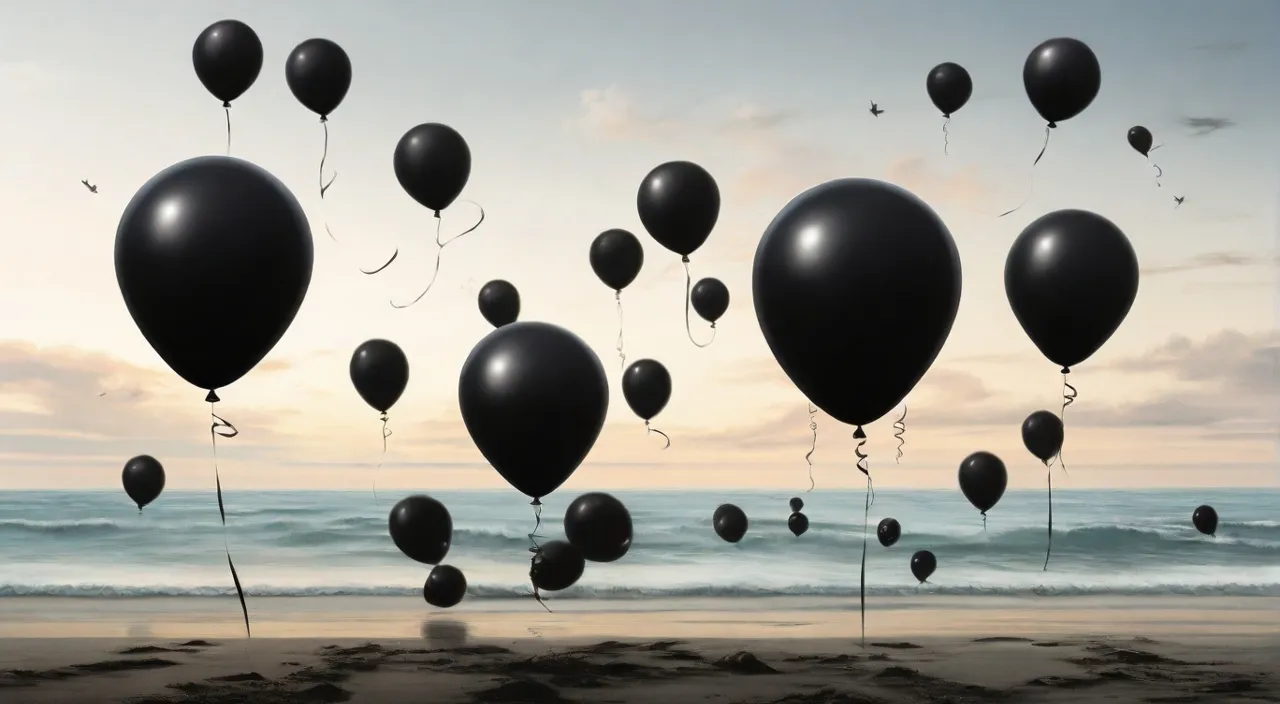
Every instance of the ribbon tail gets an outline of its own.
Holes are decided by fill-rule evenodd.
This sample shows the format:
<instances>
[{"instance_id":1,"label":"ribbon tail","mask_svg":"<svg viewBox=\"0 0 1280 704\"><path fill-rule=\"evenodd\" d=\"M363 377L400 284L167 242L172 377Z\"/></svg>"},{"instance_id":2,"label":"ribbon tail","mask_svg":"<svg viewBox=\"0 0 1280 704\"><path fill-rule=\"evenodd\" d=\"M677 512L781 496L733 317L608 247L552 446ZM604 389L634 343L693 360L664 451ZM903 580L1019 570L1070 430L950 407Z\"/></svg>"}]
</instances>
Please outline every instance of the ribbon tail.
<instances>
[{"instance_id":1,"label":"ribbon tail","mask_svg":"<svg viewBox=\"0 0 1280 704\"><path fill-rule=\"evenodd\" d=\"M232 136L231 128L230 107L229 103L224 103L224 110L226 125L226 155L230 156L231 152Z\"/></svg>"},{"instance_id":2,"label":"ribbon tail","mask_svg":"<svg viewBox=\"0 0 1280 704\"><path fill-rule=\"evenodd\" d=\"M696 347L703 348L707 347L714 341L715 329L714 324L712 324L712 339L705 344L698 342L692 337L690 312L691 308L691 291L692 283L688 256L683 256L682 261L686 277L686 287L684 299L684 313L686 332L689 339Z\"/></svg>"},{"instance_id":3,"label":"ribbon tail","mask_svg":"<svg viewBox=\"0 0 1280 704\"><path fill-rule=\"evenodd\" d=\"M1047 571L1047 567L1049 563L1051 551L1053 531L1053 510L1052 487L1052 474L1050 469L1047 476L1048 486L1048 532L1045 562L1042 571ZM1049 469L1046 462L1046 469Z\"/></svg>"},{"instance_id":4,"label":"ribbon tail","mask_svg":"<svg viewBox=\"0 0 1280 704\"><path fill-rule=\"evenodd\" d=\"M217 456L217 437L232 438L238 435L238 431L233 425L211 411L211 423L210 430L215 473L215 484L217 500L223 532L224 542L224 550L233 581L241 607L246 629L246 637L251 638L251 629L245 594L230 554L226 531L226 521L225 506L221 487ZM214 407L211 401L211 409Z\"/></svg>"},{"instance_id":5,"label":"ribbon tail","mask_svg":"<svg viewBox=\"0 0 1280 704\"><path fill-rule=\"evenodd\" d=\"M947 115L942 125L942 131L944 138L944 156L949 156L949 131L948 127L951 118Z\"/></svg>"},{"instance_id":6,"label":"ribbon tail","mask_svg":"<svg viewBox=\"0 0 1280 704\"><path fill-rule=\"evenodd\" d=\"M1001 218L1019 210L1028 203L1033 194L1034 182L1034 169L1046 152L1050 136L1050 127L1046 126L1044 140L1042 148L1032 164L1032 170L1028 180L1028 187L1027 194L1023 202L1016 207L997 216Z\"/></svg>"},{"instance_id":7,"label":"ribbon tail","mask_svg":"<svg viewBox=\"0 0 1280 704\"><path fill-rule=\"evenodd\" d=\"M816 485L814 480L812 456L816 451L816 447L818 426L816 422L816 414L818 409L811 403L808 406L808 410L810 422L809 425L812 435L811 447L804 457L808 467L808 474L810 486L807 492L812 492Z\"/></svg>"},{"instance_id":8,"label":"ribbon tail","mask_svg":"<svg viewBox=\"0 0 1280 704\"><path fill-rule=\"evenodd\" d=\"M554 613L541 597L538 587L533 581L533 572L538 560L540 559L540 546L538 543L537 538L541 537L538 533L541 523L541 503L537 498L531 503L534 507L535 519L535 525L532 531L528 536L533 546L529 549L532 554L530 568L530 577L532 589L532 594L535 600L541 606L549 613Z\"/></svg>"},{"instance_id":9,"label":"ribbon tail","mask_svg":"<svg viewBox=\"0 0 1280 704\"><path fill-rule=\"evenodd\" d=\"M896 454L895 463L899 463L904 454L902 449L905 445L905 438L906 426L905 421L908 409L904 403L902 415L892 424L895 431L893 435L898 443Z\"/></svg>"},{"instance_id":10,"label":"ribbon tail","mask_svg":"<svg viewBox=\"0 0 1280 704\"><path fill-rule=\"evenodd\" d=\"M671 441L668 435L667 435L661 430L651 427L648 420L645 421L646 432L657 434L665 440L665 446L661 449L666 450L671 446Z\"/></svg>"},{"instance_id":11,"label":"ribbon tail","mask_svg":"<svg viewBox=\"0 0 1280 704\"><path fill-rule=\"evenodd\" d=\"M625 370L626 357L624 349L624 323L623 308L620 296L621 290L616 290L615 296L619 327L616 348L620 362L620 370Z\"/></svg>"}]
</instances>

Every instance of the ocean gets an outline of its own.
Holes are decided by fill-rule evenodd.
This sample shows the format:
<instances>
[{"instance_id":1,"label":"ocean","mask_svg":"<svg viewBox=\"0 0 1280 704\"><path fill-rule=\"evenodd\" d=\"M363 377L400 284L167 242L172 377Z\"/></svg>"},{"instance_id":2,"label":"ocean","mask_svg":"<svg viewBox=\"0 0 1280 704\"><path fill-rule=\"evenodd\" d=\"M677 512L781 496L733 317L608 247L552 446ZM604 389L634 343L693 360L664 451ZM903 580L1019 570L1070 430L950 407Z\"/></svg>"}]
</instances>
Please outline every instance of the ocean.
<instances>
[{"instance_id":1,"label":"ocean","mask_svg":"<svg viewBox=\"0 0 1280 704\"><path fill-rule=\"evenodd\" d=\"M955 491L880 490L871 509L867 575L868 595L1187 595L1280 596L1280 490L1054 491L1053 558L1044 572L1046 497L1043 491L1009 491L989 514L985 532L980 515ZM140 514L121 490L86 492L0 492L0 596L70 596L105 598L234 595L223 552L224 534L248 596L418 596L429 567L412 562L397 551L387 533L387 515L394 501L412 492L266 492L225 492L228 526L224 533L212 492L167 492ZM558 600L711 599L731 609L735 597L856 596L862 535L863 493L819 490L801 495L812 528L798 539L786 529L789 493L684 491L614 492L631 510L636 531L631 551L618 563L590 564L578 585L553 596ZM455 524L452 547L445 561L464 570L469 582L468 603L528 595L529 533L535 521L527 499L512 491L432 493L449 507ZM721 542L711 529L711 513L722 502L736 503L748 513L751 528L737 545ZM577 494L563 490L544 500L541 536L563 537L562 512ZM934 551L940 565L928 584L917 585L909 570L910 555L919 548ZM1191 511L1202 502L1215 506L1222 520L1216 537L1201 536L1191 525ZM874 538L875 523L890 515L904 526L900 543L886 550Z\"/></svg>"}]
</instances>

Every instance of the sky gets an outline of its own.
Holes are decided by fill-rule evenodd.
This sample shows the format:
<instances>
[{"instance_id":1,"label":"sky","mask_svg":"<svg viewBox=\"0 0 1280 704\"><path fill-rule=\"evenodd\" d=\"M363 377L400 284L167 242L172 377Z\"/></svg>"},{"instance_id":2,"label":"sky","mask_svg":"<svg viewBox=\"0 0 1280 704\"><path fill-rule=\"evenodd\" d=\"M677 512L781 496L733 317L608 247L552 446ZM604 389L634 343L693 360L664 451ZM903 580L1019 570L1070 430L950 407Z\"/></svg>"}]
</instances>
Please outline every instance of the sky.
<instances>
[{"instance_id":1,"label":"sky","mask_svg":"<svg viewBox=\"0 0 1280 704\"><path fill-rule=\"evenodd\" d=\"M1060 377L1020 330L1003 293L1002 268L1013 238L1034 218L1061 207L1090 209L1114 221L1131 238L1143 270L1138 299L1116 335L1072 375L1080 398L1067 412L1066 487L1278 486L1277 212L1280 97L1257 77L1280 59L1269 31L1280 23L1280 3L1238 0L1226 14L1211 3L1155 0L1058 2L651 1L643 3L549 2L114 2L7 3L0 31L0 326L0 489L117 487L124 460L146 452L166 464L170 489L208 489L213 480L205 396L169 372L130 319L112 271L114 232L126 203L148 178L176 161L225 150L224 114L191 69L191 45L204 26L226 17L246 21L265 43L264 71L232 108L233 154L271 170L299 197L315 232L316 267L306 301L286 335L256 370L220 393L219 412L242 431L218 446L223 485L229 489L368 489L381 454L378 415L359 399L347 375L350 353L366 338L396 341L411 358L410 386L395 408L379 488L504 488L472 444L457 412L457 375L468 352L489 330L474 301L485 280L506 278L521 290L522 319L551 321L575 331L600 355L612 382L609 419L593 451L565 488L808 488L809 421L804 400L768 353L751 306L750 269L757 242L774 214L799 192L835 177L870 177L897 183L929 202L949 227L961 254L965 288L957 321L937 362L909 397L905 456L896 464L890 417L868 427L871 466L879 487L955 487L956 467L973 450L991 450L1006 460L1012 487L1041 487L1045 471L1020 444L1020 419L1060 402ZM699 350L685 337L680 259L647 236L635 212L635 191L650 168L670 159L695 160L715 175L723 194L719 224L692 260L693 275L723 279L733 296L713 345ZM409 127L432 120L456 127L470 143L474 168L462 198L484 205L483 227L445 249L438 282L419 304L399 311L389 306L423 287L433 256L431 215L400 189L390 166L394 145ZM627 355L662 360L676 380L670 405L653 421L674 441L667 451L630 412L619 393L614 298L588 266L588 245L600 231L617 227L637 233L646 248L644 270L623 295ZM1102 92L1085 113L1061 124L1030 181L1044 126L1020 85L1022 61L1039 41L1072 36L1091 45L1103 66ZM338 41L354 62L352 90L330 118L329 165L340 175L322 203L317 194L322 127L289 93L282 73L288 51L311 36ZM859 486L849 428L820 414L813 473L818 488ZM923 88L928 69L944 60L962 64L974 78L974 97L951 121L949 155L944 155L940 118ZM1163 187L1124 136L1137 123L1154 133ZM470 226L475 207L461 202L445 212L446 233ZM378 277L359 274L398 247L400 259ZM995 218L1027 197L1017 214Z\"/></svg>"}]
</instances>

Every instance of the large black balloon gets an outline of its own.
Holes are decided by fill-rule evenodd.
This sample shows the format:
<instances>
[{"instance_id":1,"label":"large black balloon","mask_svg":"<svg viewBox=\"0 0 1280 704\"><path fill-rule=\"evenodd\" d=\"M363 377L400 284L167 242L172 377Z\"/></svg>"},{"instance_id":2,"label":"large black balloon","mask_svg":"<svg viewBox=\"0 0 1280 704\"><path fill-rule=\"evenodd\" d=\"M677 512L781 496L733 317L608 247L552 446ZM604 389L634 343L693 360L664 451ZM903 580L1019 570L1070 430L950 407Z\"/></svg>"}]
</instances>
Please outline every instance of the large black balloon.
<instances>
[{"instance_id":1,"label":"large black balloon","mask_svg":"<svg viewBox=\"0 0 1280 704\"><path fill-rule=\"evenodd\" d=\"M1085 361L1105 343L1124 320L1138 294L1139 266L1134 249L1124 234L1109 220L1091 212L1080 210L1059 210L1047 214L1032 222L1016 239L1007 258L1004 277L1006 293L1014 314L1030 339L1050 361L1067 368Z\"/></svg>"},{"instance_id":2,"label":"large black balloon","mask_svg":"<svg viewBox=\"0 0 1280 704\"><path fill-rule=\"evenodd\" d=\"M748 518L742 509L732 504L723 504L718 506L713 515L713 527L718 536L727 542L738 543L744 536L748 529Z\"/></svg>"},{"instance_id":3,"label":"large black balloon","mask_svg":"<svg viewBox=\"0 0 1280 704\"><path fill-rule=\"evenodd\" d=\"M457 568L450 565L441 564L435 566L429 574L424 584L423 595L426 602L437 608L449 608L457 605L465 597L467 582L464 574Z\"/></svg>"},{"instance_id":4,"label":"large black balloon","mask_svg":"<svg viewBox=\"0 0 1280 704\"><path fill-rule=\"evenodd\" d=\"M134 501L140 511L147 505L154 501L161 493L165 485L165 472L160 462L150 455L139 455L127 461L123 469L122 476L123 485L127 495Z\"/></svg>"},{"instance_id":5,"label":"large black balloon","mask_svg":"<svg viewBox=\"0 0 1280 704\"><path fill-rule=\"evenodd\" d=\"M935 572L937 565L937 560L933 553L927 550L919 550L911 556L910 567L913 575L917 578L920 583L925 583L931 575Z\"/></svg>"},{"instance_id":6,"label":"large black balloon","mask_svg":"<svg viewBox=\"0 0 1280 704\"><path fill-rule=\"evenodd\" d=\"M585 560L580 550L569 542L558 540L552 540L541 545L537 550L533 559L530 572L531 581L536 588L545 591L557 591L570 587L580 579L585 569Z\"/></svg>"},{"instance_id":7,"label":"large black balloon","mask_svg":"<svg viewBox=\"0 0 1280 704\"><path fill-rule=\"evenodd\" d=\"M434 565L442 561L451 547L453 525L450 513L440 501L425 495L412 495L401 500L392 507L389 517L389 532L396 546L409 558L422 563Z\"/></svg>"},{"instance_id":8,"label":"large black balloon","mask_svg":"<svg viewBox=\"0 0 1280 704\"><path fill-rule=\"evenodd\" d=\"M402 188L420 204L438 214L454 202L468 182L471 168L471 154L468 144L458 132L449 126L437 123L424 123L411 129L397 142L393 162L395 174Z\"/></svg>"},{"instance_id":9,"label":"large black balloon","mask_svg":"<svg viewBox=\"0 0 1280 704\"><path fill-rule=\"evenodd\" d=\"M373 339L362 343L354 352L349 365L350 377L359 395L375 410L385 414L397 401L407 386L409 376L409 365L406 355L398 345L387 340Z\"/></svg>"},{"instance_id":10,"label":"large black balloon","mask_svg":"<svg viewBox=\"0 0 1280 704\"><path fill-rule=\"evenodd\" d=\"M978 451L970 455L962 461L958 474L959 484L962 492L968 501L984 514L995 506L1007 488L1008 477L1005 465L999 458L990 452Z\"/></svg>"},{"instance_id":11,"label":"large black balloon","mask_svg":"<svg viewBox=\"0 0 1280 704\"><path fill-rule=\"evenodd\" d=\"M1025 446L1031 453L1043 462L1047 463L1060 452L1064 441L1064 426L1062 420L1055 414L1046 410L1040 410L1029 415L1024 421L1021 428L1022 438Z\"/></svg>"},{"instance_id":12,"label":"large black balloon","mask_svg":"<svg viewBox=\"0 0 1280 704\"><path fill-rule=\"evenodd\" d=\"M589 258L590 264L594 272L601 281L610 288L619 291L627 287L637 276L643 264L644 252L639 239L633 234L625 230L611 229L603 232L594 239L590 247Z\"/></svg>"},{"instance_id":13,"label":"large black balloon","mask_svg":"<svg viewBox=\"0 0 1280 704\"><path fill-rule=\"evenodd\" d=\"M798 511L791 514L788 519L788 529L792 532L794 536L799 537L805 533L809 527L809 519L802 513Z\"/></svg>"},{"instance_id":14,"label":"large black balloon","mask_svg":"<svg viewBox=\"0 0 1280 704\"><path fill-rule=\"evenodd\" d=\"M879 542L885 547L890 547L900 540L901 532L901 525L895 518L883 518L878 524L877 529L877 537Z\"/></svg>"},{"instance_id":15,"label":"large black balloon","mask_svg":"<svg viewBox=\"0 0 1280 704\"><path fill-rule=\"evenodd\" d=\"M1035 109L1052 127L1083 112L1096 97L1100 89L1101 69L1095 53L1083 42L1070 38L1055 38L1043 42L1032 50L1025 62L1023 72L1024 86L1029 99Z\"/></svg>"},{"instance_id":16,"label":"large black balloon","mask_svg":"<svg viewBox=\"0 0 1280 704\"><path fill-rule=\"evenodd\" d=\"M624 556L628 551L632 541L633 527L631 516L623 503L612 495L601 492L590 492L577 497L567 509L564 518L564 526L567 540L579 549L585 559L596 562L613 562Z\"/></svg>"},{"instance_id":17,"label":"large black balloon","mask_svg":"<svg viewBox=\"0 0 1280 704\"><path fill-rule=\"evenodd\" d=\"M700 280L692 287L690 297L691 306L703 319L713 324L725 313L728 307L730 298L728 289L720 280L708 277Z\"/></svg>"},{"instance_id":18,"label":"large black balloon","mask_svg":"<svg viewBox=\"0 0 1280 704\"><path fill-rule=\"evenodd\" d=\"M1127 140L1130 146L1145 157L1148 156L1153 144L1153 135L1148 129L1142 126L1134 126L1127 132Z\"/></svg>"},{"instance_id":19,"label":"large black balloon","mask_svg":"<svg viewBox=\"0 0 1280 704\"><path fill-rule=\"evenodd\" d=\"M499 279L487 282L480 290L478 294L478 306L481 313L486 320L496 328L515 322L520 312L520 299L519 294L515 286L507 281Z\"/></svg>"},{"instance_id":20,"label":"large black balloon","mask_svg":"<svg viewBox=\"0 0 1280 704\"><path fill-rule=\"evenodd\" d=\"M631 363L625 371L622 380L622 389L625 400L636 415L647 421L652 419L666 407L672 392L672 379L667 369L660 362L650 359L641 359Z\"/></svg>"},{"instance_id":21,"label":"large black balloon","mask_svg":"<svg viewBox=\"0 0 1280 704\"><path fill-rule=\"evenodd\" d=\"M254 367L272 348L291 324L306 294L312 275L314 245L308 221L296 198L273 175L246 161L224 156L202 156L166 168L143 185L124 210L116 235L114 254L116 276L129 312L148 342L180 377L200 388L212 391L230 385Z\"/></svg>"},{"instance_id":22,"label":"large black balloon","mask_svg":"<svg viewBox=\"0 0 1280 704\"><path fill-rule=\"evenodd\" d=\"M594 445L604 423L609 401L608 380L598 356L577 336L561 327L541 322L515 322L492 331L476 345L462 366L458 389L461 415L470 435L483 456L513 487L534 499L545 497L561 485L577 468Z\"/></svg>"},{"instance_id":23,"label":"large black balloon","mask_svg":"<svg viewBox=\"0 0 1280 704\"><path fill-rule=\"evenodd\" d=\"M1219 520L1217 512L1213 507L1206 505L1201 505L1193 511L1192 521L1197 530L1204 534L1211 536L1215 534Z\"/></svg>"},{"instance_id":24,"label":"large black balloon","mask_svg":"<svg viewBox=\"0 0 1280 704\"><path fill-rule=\"evenodd\" d=\"M753 267L753 294L756 314L768 345L784 371L806 397L830 416L846 424L861 425L873 422L897 406L930 367L949 334L957 312L961 290L960 262L954 239L936 214L914 195L892 184L866 179L840 179L823 184L798 195L771 221L758 246Z\"/></svg>"},{"instance_id":25,"label":"large black balloon","mask_svg":"<svg viewBox=\"0 0 1280 704\"><path fill-rule=\"evenodd\" d=\"M295 97L301 104L324 119L340 105L349 90L352 78L352 64L346 52L335 42L321 38L313 38L303 42L293 49L286 61L285 75L288 86Z\"/></svg>"},{"instance_id":26,"label":"large black balloon","mask_svg":"<svg viewBox=\"0 0 1280 704\"><path fill-rule=\"evenodd\" d=\"M973 84L968 71L956 63L946 62L936 66L929 72L926 82L926 89L933 104L948 118L965 105L972 95Z\"/></svg>"},{"instance_id":27,"label":"large black balloon","mask_svg":"<svg viewBox=\"0 0 1280 704\"><path fill-rule=\"evenodd\" d=\"M262 68L264 53L260 39L253 29L241 21L228 19L216 22L202 31L195 41L192 52L193 66L199 80L213 96L223 101L225 107L242 95L253 85Z\"/></svg>"},{"instance_id":28,"label":"large black balloon","mask_svg":"<svg viewBox=\"0 0 1280 704\"><path fill-rule=\"evenodd\" d=\"M637 204L640 219L645 228L654 239L669 250L686 257L699 248L706 240L717 222L720 206L720 194L715 180L702 166L686 161L673 161L661 164L646 175L638 191Z\"/></svg>"}]
</instances>

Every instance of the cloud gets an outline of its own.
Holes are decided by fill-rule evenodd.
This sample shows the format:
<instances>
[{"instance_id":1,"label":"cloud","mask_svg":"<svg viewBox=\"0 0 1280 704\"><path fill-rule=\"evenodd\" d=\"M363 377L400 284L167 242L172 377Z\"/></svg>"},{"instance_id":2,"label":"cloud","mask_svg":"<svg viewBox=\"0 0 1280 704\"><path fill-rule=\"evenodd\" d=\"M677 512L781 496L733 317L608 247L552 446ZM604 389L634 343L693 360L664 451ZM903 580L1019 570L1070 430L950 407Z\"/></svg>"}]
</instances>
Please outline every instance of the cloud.
<instances>
[{"instance_id":1,"label":"cloud","mask_svg":"<svg viewBox=\"0 0 1280 704\"><path fill-rule=\"evenodd\" d=\"M1241 40L1222 40L1218 41L1203 43L1192 46L1190 50L1194 52L1219 56L1229 56L1239 54L1245 52L1249 47L1249 43Z\"/></svg>"},{"instance_id":2,"label":"cloud","mask_svg":"<svg viewBox=\"0 0 1280 704\"><path fill-rule=\"evenodd\" d=\"M569 121L568 126L589 138L604 141L638 141L652 139L670 131L677 124L672 120L658 115L648 114L638 106L631 95L615 84L603 89L586 89L581 92L577 114Z\"/></svg>"},{"instance_id":3,"label":"cloud","mask_svg":"<svg viewBox=\"0 0 1280 704\"><path fill-rule=\"evenodd\" d=\"M1267 254L1232 252L1223 252L1219 251L1199 254L1179 262L1142 268L1140 273L1145 276L1169 274L1220 268L1232 268L1274 265L1280 262L1275 255Z\"/></svg>"},{"instance_id":4,"label":"cloud","mask_svg":"<svg viewBox=\"0 0 1280 704\"><path fill-rule=\"evenodd\" d=\"M976 208L985 199L991 195L991 191L979 176L976 167L968 166L952 173L943 173L931 166L929 161L920 156L910 156L897 159L890 164L886 173L887 180L909 190L927 202L953 201Z\"/></svg>"},{"instance_id":5,"label":"cloud","mask_svg":"<svg viewBox=\"0 0 1280 704\"><path fill-rule=\"evenodd\" d=\"M743 103L736 107L725 121L724 126L727 130L738 130L755 131L776 129L785 123L791 121L795 116L793 112L777 109L769 109L754 103Z\"/></svg>"},{"instance_id":6,"label":"cloud","mask_svg":"<svg viewBox=\"0 0 1280 704\"><path fill-rule=\"evenodd\" d=\"M1182 125L1192 130L1192 137L1199 137L1206 136L1220 130L1235 126L1236 124L1234 120L1224 117L1182 117L1178 119Z\"/></svg>"}]
</instances>

